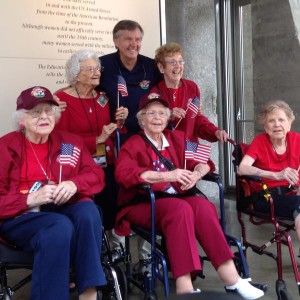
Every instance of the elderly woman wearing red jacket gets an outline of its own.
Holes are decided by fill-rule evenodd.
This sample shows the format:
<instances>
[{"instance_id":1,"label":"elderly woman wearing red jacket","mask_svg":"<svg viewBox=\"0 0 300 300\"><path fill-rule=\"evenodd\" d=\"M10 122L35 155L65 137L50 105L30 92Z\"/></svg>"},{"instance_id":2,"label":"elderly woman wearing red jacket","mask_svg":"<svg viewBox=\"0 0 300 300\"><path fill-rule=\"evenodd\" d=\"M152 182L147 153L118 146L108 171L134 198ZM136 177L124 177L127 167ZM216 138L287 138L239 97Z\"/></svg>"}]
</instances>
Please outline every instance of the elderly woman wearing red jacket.
<instances>
[{"instance_id":1,"label":"elderly woman wearing red jacket","mask_svg":"<svg viewBox=\"0 0 300 300\"><path fill-rule=\"evenodd\" d=\"M142 134L132 136L122 147L117 161L115 174L116 180L120 185L118 203L122 208L117 216L116 232L122 235L130 233L130 223L150 229L150 203L143 200L135 186L142 183L150 183L153 190L159 193L156 203L156 228L164 234L172 272L176 283L176 292L179 294L193 292L192 278L201 268L198 251L197 240L201 245L228 289L235 289L246 299L256 299L262 296L263 292L255 288L247 281L240 278L236 270L232 259L233 255L227 243L219 223L216 207L208 200L200 196L186 194L205 174L214 170L213 162L203 163L198 163L194 161L188 161L185 169L185 137L183 132L165 130L170 116L169 103L158 94L153 93L143 97L140 102L140 110L137 115L138 121L143 130ZM174 166L173 170L168 169L160 156L154 150L150 143L155 147L166 160ZM144 140L143 135L149 140Z\"/></svg>"},{"instance_id":2,"label":"elderly woman wearing red jacket","mask_svg":"<svg viewBox=\"0 0 300 300\"><path fill-rule=\"evenodd\" d=\"M0 234L6 241L28 252L34 252L34 263L32 273L32 282L31 299L51 300L56 299L69 300L69 270L71 264L75 271L75 280L79 295L79 299L96 300L97 294L96 287L107 284L101 265L102 224L99 212L89 195L97 193L104 187L104 171L95 164L81 139L75 135L65 132L52 132L56 121L61 116L57 104L49 90L43 87L35 86L22 92L17 101L17 110L14 115L21 130L12 132L0 138L0 150L2 159L0 166Z\"/></svg>"},{"instance_id":3,"label":"elderly woman wearing red jacket","mask_svg":"<svg viewBox=\"0 0 300 300\"><path fill-rule=\"evenodd\" d=\"M169 43L162 46L156 50L155 60L160 71L165 78L150 90L154 92L161 94L169 103L171 114L170 122L176 129L184 132L188 140L195 141L199 138L212 142L221 141L222 143L227 141L228 137L226 131L220 129L207 119L201 112L201 108L200 101L196 103L197 108L199 111L195 113L190 109L188 109L191 101L196 97L200 98L200 91L195 82L183 78L184 66L183 52L179 44L175 43Z\"/></svg>"}]
</instances>

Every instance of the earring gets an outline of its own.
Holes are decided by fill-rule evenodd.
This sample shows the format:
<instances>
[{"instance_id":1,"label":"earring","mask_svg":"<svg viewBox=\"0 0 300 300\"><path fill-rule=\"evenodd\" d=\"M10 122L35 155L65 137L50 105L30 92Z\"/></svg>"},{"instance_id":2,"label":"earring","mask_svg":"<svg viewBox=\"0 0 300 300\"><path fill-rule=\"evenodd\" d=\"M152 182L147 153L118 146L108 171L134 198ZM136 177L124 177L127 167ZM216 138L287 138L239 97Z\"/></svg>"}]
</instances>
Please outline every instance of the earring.
<instances>
[{"instance_id":1,"label":"earring","mask_svg":"<svg viewBox=\"0 0 300 300\"><path fill-rule=\"evenodd\" d=\"M164 70L160 70L161 73L164 74Z\"/></svg>"}]
</instances>

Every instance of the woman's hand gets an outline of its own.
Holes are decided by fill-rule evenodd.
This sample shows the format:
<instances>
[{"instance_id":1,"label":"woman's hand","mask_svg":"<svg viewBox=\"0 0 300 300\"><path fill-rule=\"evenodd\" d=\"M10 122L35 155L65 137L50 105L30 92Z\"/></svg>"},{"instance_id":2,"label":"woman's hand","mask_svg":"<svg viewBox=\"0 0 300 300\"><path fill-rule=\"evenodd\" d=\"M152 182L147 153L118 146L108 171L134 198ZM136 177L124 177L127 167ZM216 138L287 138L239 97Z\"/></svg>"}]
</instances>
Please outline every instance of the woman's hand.
<instances>
[{"instance_id":1,"label":"woman's hand","mask_svg":"<svg viewBox=\"0 0 300 300\"><path fill-rule=\"evenodd\" d=\"M198 171L194 171L194 173L193 171L190 179L190 182L186 184L182 184L181 187L182 190L188 190L192 188L192 187L196 185L196 184L199 179L199 173Z\"/></svg>"},{"instance_id":2,"label":"woman's hand","mask_svg":"<svg viewBox=\"0 0 300 300\"><path fill-rule=\"evenodd\" d=\"M166 176L166 181L173 182L177 182L181 184L181 188L182 190L186 190L194 186L197 181L197 177L194 172L188 171L190 170L180 169L175 169L175 170L164 173Z\"/></svg>"},{"instance_id":3,"label":"woman's hand","mask_svg":"<svg viewBox=\"0 0 300 300\"><path fill-rule=\"evenodd\" d=\"M67 103L63 101L62 101L55 95L53 95L53 99L59 104L59 107L61 112L65 111L66 107L67 107Z\"/></svg>"},{"instance_id":4,"label":"woman's hand","mask_svg":"<svg viewBox=\"0 0 300 300\"><path fill-rule=\"evenodd\" d=\"M116 129L117 128L117 124L115 123L111 123L107 125L105 125L103 126L101 135L96 138L96 144L100 144L105 143L105 142Z\"/></svg>"},{"instance_id":5,"label":"woman's hand","mask_svg":"<svg viewBox=\"0 0 300 300\"><path fill-rule=\"evenodd\" d=\"M115 119L117 123L118 128L122 128L123 124L124 126L125 121L128 116L128 108L122 106L120 107L116 110L115 117Z\"/></svg>"},{"instance_id":6,"label":"woman's hand","mask_svg":"<svg viewBox=\"0 0 300 300\"><path fill-rule=\"evenodd\" d=\"M54 204L59 205L61 205L67 202L77 191L77 187L74 182L69 180L70 181L64 181L62 182L56 186L54 186L55 188L53 192L52 197Z\"/></svg>"},{"instance_id":7,"label":"woman's hand","mask_svg":"<svg viewBox=\"0 0 300 300\"><path fill-rule=\"evenodd\" d=\"M228 142L226 141L230 138L229 137L226 131L224 130L217 130L215 133L215 135L219 141L223 144L224 142Z\"/></svg>"},{"instance_id":8,"label":"woman's hand","mask_svg":"<svg viewBox=\"0 0 300 300\"><path fill-rule=\"evenodd\" d=\"M185 118L186 112L184 109L178 107L174 107L176 108L173 108L171 115L171 120Z\"/></svg>"},{"instance_id":9,"label":"woman's hand","mask_svg":"<svg viewBox=\"0 0 300 300\"><path fill-rule=\"evenodd\" d=\"M289 167L286 168L279 172L275 173L274 174L276 180L286 180L292 185L299 185L299 178L298 171Z\"/></svg>"},{"instance_id":10,"label":"woman's hand","mask_svg":"<svg viewBox=\"0 0 300 300\"><path fill-rule=\"evenodd\" d=\"M45 185L37 191L32 193L28 194L27 201L27 206L30 208L37 206L48 204L54 202L53 195L53 193L56 187L55 185Z\"/></svg>"}]
</instances>

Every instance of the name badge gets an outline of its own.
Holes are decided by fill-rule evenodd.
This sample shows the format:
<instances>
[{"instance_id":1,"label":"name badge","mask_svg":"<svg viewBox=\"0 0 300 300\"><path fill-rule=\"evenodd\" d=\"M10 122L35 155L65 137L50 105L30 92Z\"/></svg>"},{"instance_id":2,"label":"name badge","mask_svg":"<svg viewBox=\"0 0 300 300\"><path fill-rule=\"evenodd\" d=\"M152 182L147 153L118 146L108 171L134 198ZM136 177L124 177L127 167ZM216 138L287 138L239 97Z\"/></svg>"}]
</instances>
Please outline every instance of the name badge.
<instances>
[{"instance_id":1,"label":"name badge","mask_svg":"<svg viewBox=\"0 0 300 300\"><path fill-rule=\"evenodd\" d=\"M108 97L104 94L100 94L100 95L97 100L98 104L100 104L101 107L103 107L107 104L108 100Z\"/></svg>"},{"instance_id":2,"label":"name badge","mask_svg":"<svg viewBox=\"0 0 300 300\"><path fill-rule=\"evenodd\" d=\"M92 156L95 163L99 166L103 168L105 168L107 165L106 152L105 148L105 144L97 144L96 147L96 151Z\"/></svg>"}]
</instances>

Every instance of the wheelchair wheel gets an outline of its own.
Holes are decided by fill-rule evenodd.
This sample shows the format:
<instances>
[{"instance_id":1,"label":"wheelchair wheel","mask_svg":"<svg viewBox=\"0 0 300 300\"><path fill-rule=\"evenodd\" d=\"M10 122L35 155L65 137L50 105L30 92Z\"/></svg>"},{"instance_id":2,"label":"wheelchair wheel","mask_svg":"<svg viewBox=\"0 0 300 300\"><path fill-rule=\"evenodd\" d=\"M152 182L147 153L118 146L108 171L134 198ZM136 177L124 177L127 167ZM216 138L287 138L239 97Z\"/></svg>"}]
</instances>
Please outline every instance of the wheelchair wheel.
<instances>
[{"instance_id":1,"label":"wheelchair wheel","mask_svg":"<svg viewBox=\"0 0 300 300\"><path fill-rule=\"evenodd\" d=\"M0 300L12 300L11 294L10 296L5 289L0 289Z\"/></svg>"},{"instance_id":2,"label":"wheelchair wheel","mask_svg":"<svg viewBox=\"0 0 300 300\"><path fill-rule=\"evenodd\" d=\"M119 266L115 266L114 268L117 275L118 281L119 286L122 298L122 300L126 300L127 298L128 291L128 287L126 275L123 269Z\"/></svg>"},{"instance_id":3,"label":"wheelchair wheel","mask_svg":"<svg viewBox=\"0 0 300 300\"><path fill-rule=\"evenodd\" d=\"M277 280L276 283L276 291L278 299L279 300L293 300L292 296L291 296L286 287L286 285L284 281L282 280Z\"/></svg>"},{"instance_id":4,"label":"wheelchair wheel","mask_svg":"<svg viewBox=\"0 0 300 300\"><path fill-rule=\"evenodd\" d=\"M158 299L157 295L155 291L151 291L153 292L149 292L145 294L144 299L145 300L156 300Z\"/></svg>"},{"instance_id":5,"label":"wheelchair wheel","mask_svg":"<svg viewBox=\"0 0 300 300\"><path fill-rule=\"evenodd\" d=\"M116 266L112 267L108 265L103 264L104 270L106 276L107 282L107 286L103 288L102 289L102 299L105 300L126 300L127 298L127 279L125 273L121 267L120 266Z\"/></svg>"}]
</instances>

